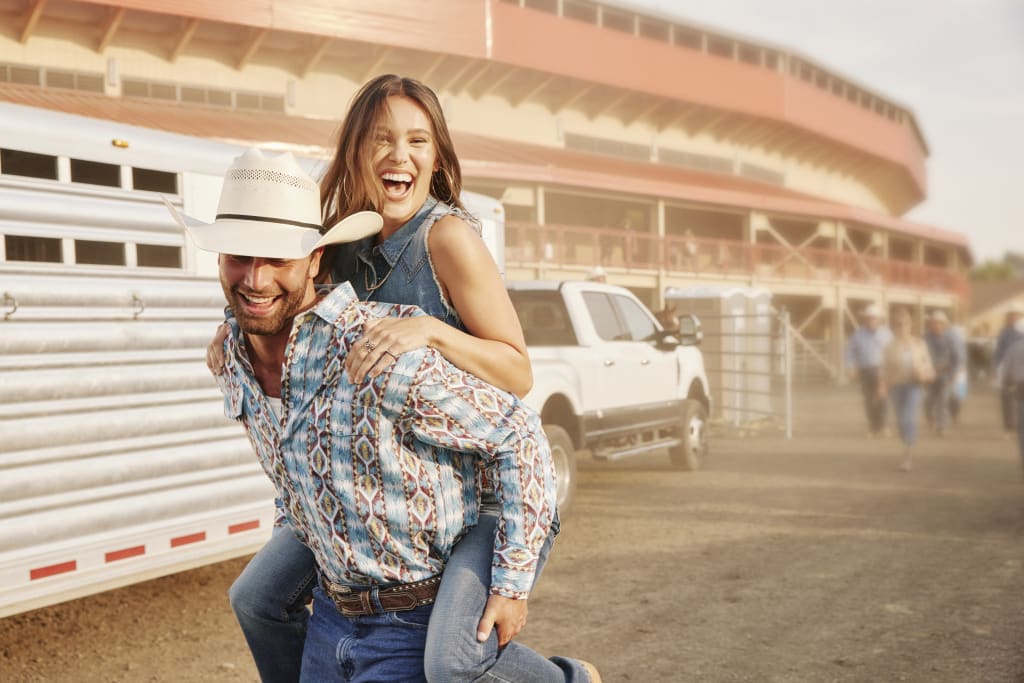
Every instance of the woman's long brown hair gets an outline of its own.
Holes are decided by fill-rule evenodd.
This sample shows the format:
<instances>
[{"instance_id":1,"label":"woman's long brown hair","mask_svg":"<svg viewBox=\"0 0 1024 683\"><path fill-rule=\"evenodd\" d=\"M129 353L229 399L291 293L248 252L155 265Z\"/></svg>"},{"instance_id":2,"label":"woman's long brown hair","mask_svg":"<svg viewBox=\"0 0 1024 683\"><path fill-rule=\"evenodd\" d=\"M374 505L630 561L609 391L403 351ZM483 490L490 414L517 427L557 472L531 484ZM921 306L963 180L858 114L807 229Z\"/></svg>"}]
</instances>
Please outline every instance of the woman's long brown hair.
<instances>
[{"instance_id":1,"label":"woman's long brown hair","mask_svg":"<svg viewBox=\"0 0 1024 683\"><path fill-rule=\"evenodd\" d=\"M394 96L408 97L419 105L432 123L437 158L437 169L431 176L430 192L436 198L464 210L459 196L462 188L461 169L440 103L432 90L417 80L389 74L380 76L366 83L355 96L341 127L335 154L320 184L324 225L329 226L355 212L365 210L379 210L383 202L383 189L373 167L373 148L376 141L376 127L387 113L387 98Z\"/></svg>"}]
</instances>

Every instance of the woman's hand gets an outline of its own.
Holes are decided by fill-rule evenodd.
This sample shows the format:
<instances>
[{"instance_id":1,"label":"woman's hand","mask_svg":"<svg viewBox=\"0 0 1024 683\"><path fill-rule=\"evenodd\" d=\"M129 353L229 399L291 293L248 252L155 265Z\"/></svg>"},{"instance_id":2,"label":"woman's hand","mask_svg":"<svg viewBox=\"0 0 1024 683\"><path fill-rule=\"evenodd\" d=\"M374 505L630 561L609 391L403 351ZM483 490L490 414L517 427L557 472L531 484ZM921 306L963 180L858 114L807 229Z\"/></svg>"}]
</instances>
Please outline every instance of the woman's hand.
<instances>
[{"instance_id":1,"label":"woman's hand","mask_svg":"<svg viewBox=\"0 0 1024 683\"><path fill-rule=\"evenodd\" d=\"M227 323L221 323L218 327L213 338L208 346L206 354L206 363L209 370L216 376L223 372L225 363L224 348L224 343L227 337L230 328Z\"/></svg>"},{"instance_id":2,"label":"woman's hand","mask_svg":"<svg viewBox=\"0 0 1024 683\"><path fill-rule=\"evenodd\" d=\"M406 318L387 318L371 320L366 323L363 336L356 340L345 361L345 369L351 382L359 383L366 379L375 377L396 361L400 354L414 349L433 345L438 326L444 326L444 323L430 316L424 315Z\"/></svg>"}]
</instances>

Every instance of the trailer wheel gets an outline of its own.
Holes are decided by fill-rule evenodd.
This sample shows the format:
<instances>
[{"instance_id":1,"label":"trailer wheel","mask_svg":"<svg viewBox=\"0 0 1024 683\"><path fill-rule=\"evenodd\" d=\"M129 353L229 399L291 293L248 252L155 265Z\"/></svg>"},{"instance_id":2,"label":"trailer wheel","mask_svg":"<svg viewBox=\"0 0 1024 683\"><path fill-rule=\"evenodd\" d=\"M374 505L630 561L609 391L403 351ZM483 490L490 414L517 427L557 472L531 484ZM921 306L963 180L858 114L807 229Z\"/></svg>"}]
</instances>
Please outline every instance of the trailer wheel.
<instances>
[{"instance_id":1,"label":"trailer wheel","mask_svg":"<svg viewBox=\"0 0 1024 683\"><path fill-rule=\"evenodd\" d=\"M565 516L569 510L574 499L577 483L577 467L575 451L571 438L565 429L555 424L544 424L543 429L549 442L556 475L558 509L561 516Z\"/></svg>"},{"instance_id":2,"label":"trailer wheel","mask_svg":"<svg viewBox=\"0 0 1024 683\"><path fill-rule=\"evenodd\" d=\"M707 418L707 411L702 402L689 398L684 405L681 428L682 443L669 449L669 455L672 464L682 469L691 471L700 469L709 449Z\"/></svg>"}]
</instances>

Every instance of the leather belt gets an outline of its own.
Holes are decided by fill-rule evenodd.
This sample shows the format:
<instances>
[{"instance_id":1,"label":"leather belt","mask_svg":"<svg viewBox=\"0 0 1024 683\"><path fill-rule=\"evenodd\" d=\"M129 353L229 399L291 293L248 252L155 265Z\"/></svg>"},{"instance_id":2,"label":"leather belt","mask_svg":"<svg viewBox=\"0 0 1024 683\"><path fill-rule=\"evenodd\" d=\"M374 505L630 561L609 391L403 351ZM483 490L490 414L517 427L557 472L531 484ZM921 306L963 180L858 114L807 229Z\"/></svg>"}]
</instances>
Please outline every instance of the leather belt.
<instances>
[{"instance_id":1,"label":"leather belt","mask_svg":"<svg viewBox=\"0 0 1024 683\"><path fill-rule=\"evenodd\" d=\"M391 585L384 587L373 587L363 590L355 590L343 585L334 583L324 578L320 580L325 592L343 615L348 617L381 614L387 612L408 611L434 602L441 579L439 575L427 579L411 583ZM378 602L382 609L377 607Z\"/></svg>"}]
</instances>

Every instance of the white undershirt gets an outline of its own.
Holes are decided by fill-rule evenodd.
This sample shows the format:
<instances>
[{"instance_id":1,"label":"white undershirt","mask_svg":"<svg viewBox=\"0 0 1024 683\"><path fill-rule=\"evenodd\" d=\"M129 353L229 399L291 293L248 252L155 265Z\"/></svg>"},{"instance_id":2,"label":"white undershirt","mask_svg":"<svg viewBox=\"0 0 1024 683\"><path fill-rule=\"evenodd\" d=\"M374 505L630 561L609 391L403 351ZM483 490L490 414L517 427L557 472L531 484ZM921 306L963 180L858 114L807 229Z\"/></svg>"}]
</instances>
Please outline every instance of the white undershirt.
<instances>
[{"instance_id":1,"label":"white undershirt","mask_svg":"<svg viewBox=\"0 0 1024 683\"><path fill-rule=\"evenodd\" d=\"M267 396L267 399L272 409L275 413L279 420L282 418L283 410L283 406L282 399L280 398L271 397Z\"/></svg>"}]
</instances>

